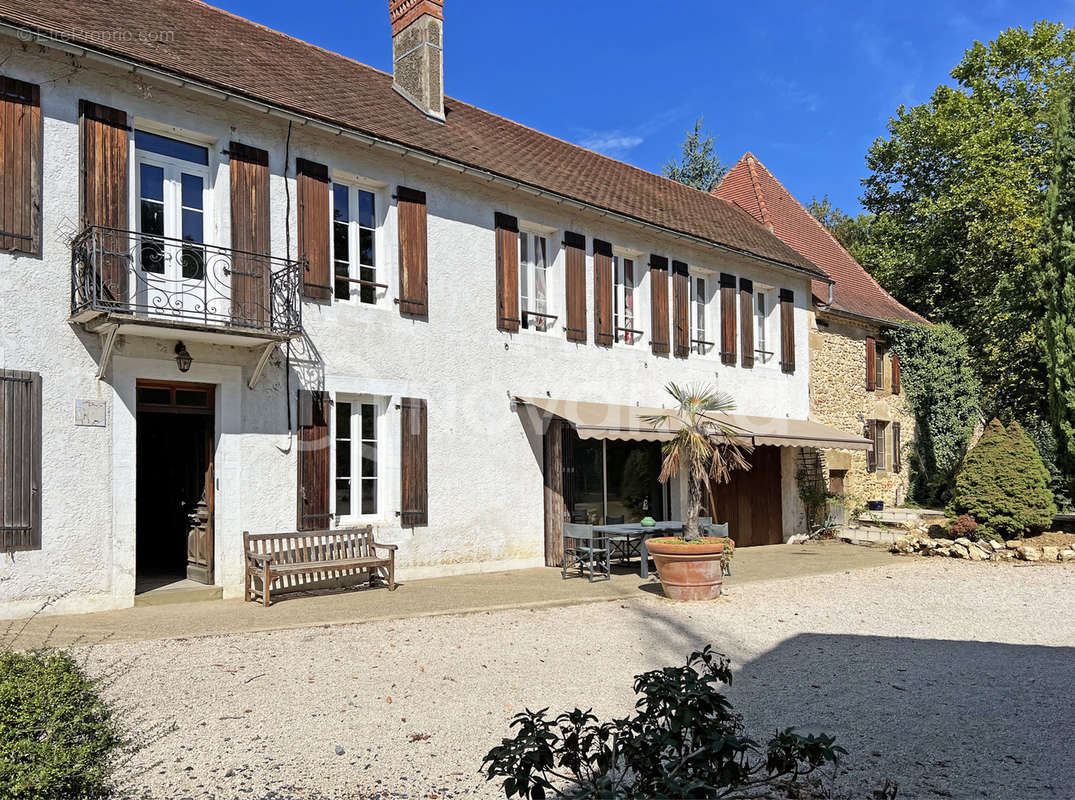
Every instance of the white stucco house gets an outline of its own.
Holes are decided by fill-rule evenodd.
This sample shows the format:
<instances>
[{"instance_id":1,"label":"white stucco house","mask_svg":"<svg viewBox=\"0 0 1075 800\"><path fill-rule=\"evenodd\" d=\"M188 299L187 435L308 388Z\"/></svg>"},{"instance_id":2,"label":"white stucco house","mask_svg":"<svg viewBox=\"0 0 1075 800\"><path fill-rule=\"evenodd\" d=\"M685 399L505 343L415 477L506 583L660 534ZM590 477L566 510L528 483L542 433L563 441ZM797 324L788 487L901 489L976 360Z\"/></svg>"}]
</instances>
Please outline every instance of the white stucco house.
<instances>
[{"instance_id":1,"label":"white stucco house","mask_svg":"<svg viewBox=\"0 0 1075 800\"><path fill-rule=\"evenodd\" d=\"M756 469L723 490L720 504L741 544L780 542L801 524L794 476L801 447L864 445L862 439L810 422L808 339L811 285L829 277L735 205L535 131L443 95L441 1L392 0L390 7L396 64L392 76L192 0L5 0L0 9L0 476L0 617L23 616L53 597L50 613L128 607L144 589L182 578L216 586L225 598L243 595L242 534L372 524L380 540L396 544L399 579L553 564L563 519L676 518L682 489L655 482L660 442L636 425L639 408L666 404L665 384L707 382L733 395L756 447Z\"/></svg>"}]
</instances>

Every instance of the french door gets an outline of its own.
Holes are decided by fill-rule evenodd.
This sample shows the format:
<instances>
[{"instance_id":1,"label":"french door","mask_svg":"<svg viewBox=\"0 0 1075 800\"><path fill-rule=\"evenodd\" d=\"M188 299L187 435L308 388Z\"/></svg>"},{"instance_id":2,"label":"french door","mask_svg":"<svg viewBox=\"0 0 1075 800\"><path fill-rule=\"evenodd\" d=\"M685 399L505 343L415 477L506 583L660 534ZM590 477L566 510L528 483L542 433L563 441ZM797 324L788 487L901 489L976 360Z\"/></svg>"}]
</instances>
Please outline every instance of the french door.
<instances>
[{"instance_id":1,"label":"french door","mask_svg":"<svg viewBox=\"0 0 1075 800\"><path fill-rule=\"evenodd\" d=\"M220 301L228 288L213 279L205 248L210 196L208 165L156 152L137 150L137 227L140 234L137 252L138 267L136 304L149 311L189 318L205 317ZM169 142L164 136L153 138ZM190 148L205 152L205 148Z\"/></svg>"}]
</instances>

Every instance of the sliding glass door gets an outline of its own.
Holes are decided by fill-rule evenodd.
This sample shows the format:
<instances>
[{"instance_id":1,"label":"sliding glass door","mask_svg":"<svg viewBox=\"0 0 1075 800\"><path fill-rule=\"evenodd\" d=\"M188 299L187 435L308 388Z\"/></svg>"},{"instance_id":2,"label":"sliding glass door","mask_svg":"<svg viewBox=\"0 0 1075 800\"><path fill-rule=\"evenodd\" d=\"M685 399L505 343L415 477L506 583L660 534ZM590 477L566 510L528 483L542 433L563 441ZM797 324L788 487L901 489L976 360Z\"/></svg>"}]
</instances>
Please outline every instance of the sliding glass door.
<instances>
[{"instance_id":1,"label":"sliding glass door","mask_svg":"<svg viewBox=\"0 0 1075 800\"><path fill-rule=\"evenodd\" d=\"M573 522L588 524L612 524L624 522L636 522L647 516L660 520L666 519L665 511L668 507L667 488L659 482L661 459L661 445L657 442L581 439L572 428L565 426L563 445L563 481L565 506Z\"/></svg>"}]
</instances>

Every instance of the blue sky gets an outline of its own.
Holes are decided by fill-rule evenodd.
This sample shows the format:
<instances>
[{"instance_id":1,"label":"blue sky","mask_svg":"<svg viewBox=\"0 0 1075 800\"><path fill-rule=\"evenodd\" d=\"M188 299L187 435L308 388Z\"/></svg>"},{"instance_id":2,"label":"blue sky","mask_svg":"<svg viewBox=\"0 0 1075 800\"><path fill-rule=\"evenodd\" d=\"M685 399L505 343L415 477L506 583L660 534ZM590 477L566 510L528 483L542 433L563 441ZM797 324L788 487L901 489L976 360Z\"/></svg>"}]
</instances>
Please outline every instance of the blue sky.
<instances>
[{"instance_id":1,"label":"blue sky","mask_svg":"<svg viewBox=\"0 0 1075 800\"><path fill-rule=\"evenodd\" d=\"M677 152L684 133L699 115L717 139L718 154L729 164L751 149L801 201L826 194L844 210L857 211L866 150L899 105L924 102L975 39L988 41L1002 29L1046 18L1075 25L1075 0L979 0L975 2L770 2L613 0L445 0L445 81L448 94L551 134L656 172ZM230 11L389 72L392 68L387 0L265 0L209 0Z\"/></svg>"}]
</instances>

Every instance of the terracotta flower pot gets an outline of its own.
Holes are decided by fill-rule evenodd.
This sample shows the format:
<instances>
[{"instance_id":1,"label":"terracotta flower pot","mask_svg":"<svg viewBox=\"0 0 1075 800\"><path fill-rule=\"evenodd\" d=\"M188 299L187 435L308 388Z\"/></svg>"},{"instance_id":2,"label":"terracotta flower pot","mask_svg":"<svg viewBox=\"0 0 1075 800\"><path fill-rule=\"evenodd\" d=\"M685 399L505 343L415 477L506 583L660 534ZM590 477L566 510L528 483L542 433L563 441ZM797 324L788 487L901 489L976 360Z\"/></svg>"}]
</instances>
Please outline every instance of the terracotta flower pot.
<instances>
[{"instance_id":1,"label":"terracotta flower pot","mask_svg":"<svg viewBox=\"0 0 1075 800\"><path fill-rule=\"evenodd\" d=\"M710 538L688 543L664 537L647 540L646 546L654 560L664 593L670 599L677 601L694 601L714 599L720 595L722 586L722 554L725 546L722 540Z\"/></svg>"}]
</instances>

